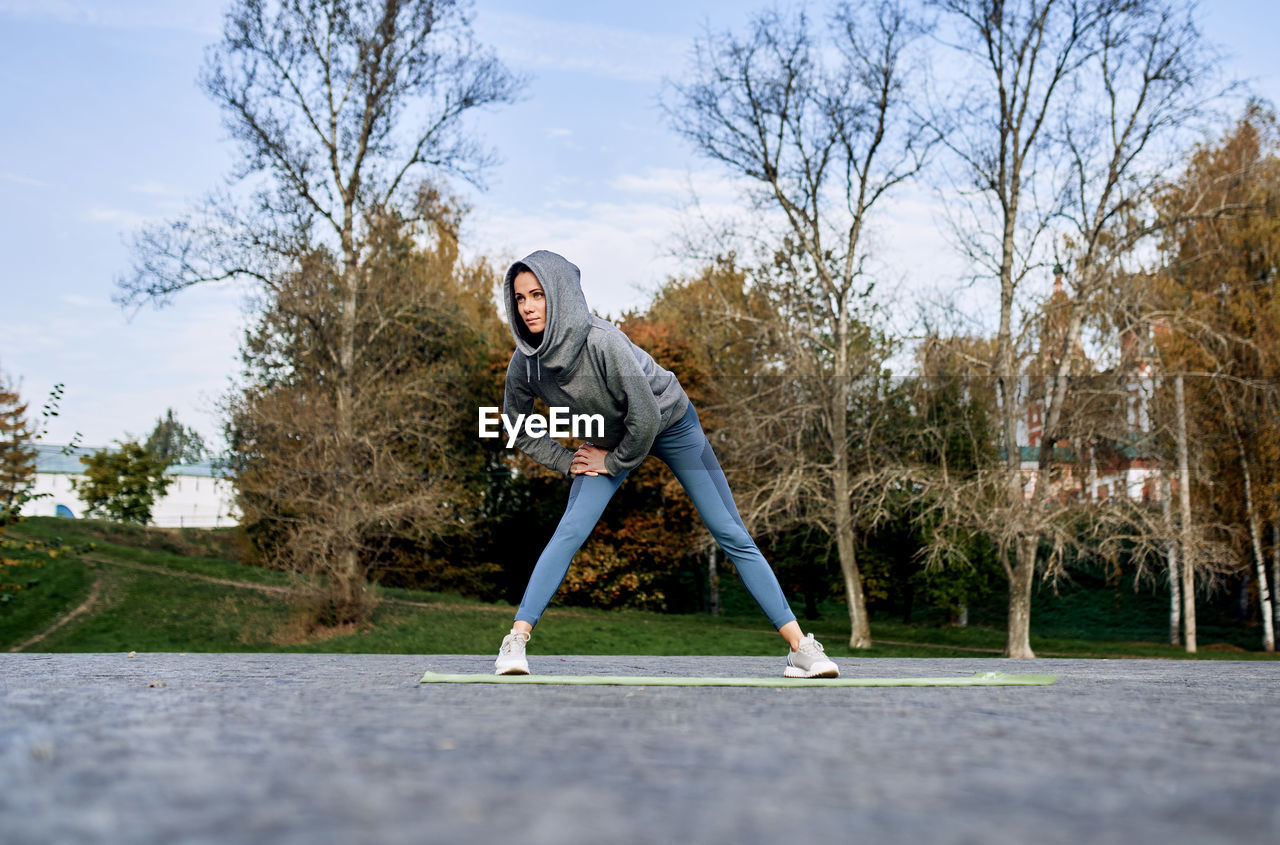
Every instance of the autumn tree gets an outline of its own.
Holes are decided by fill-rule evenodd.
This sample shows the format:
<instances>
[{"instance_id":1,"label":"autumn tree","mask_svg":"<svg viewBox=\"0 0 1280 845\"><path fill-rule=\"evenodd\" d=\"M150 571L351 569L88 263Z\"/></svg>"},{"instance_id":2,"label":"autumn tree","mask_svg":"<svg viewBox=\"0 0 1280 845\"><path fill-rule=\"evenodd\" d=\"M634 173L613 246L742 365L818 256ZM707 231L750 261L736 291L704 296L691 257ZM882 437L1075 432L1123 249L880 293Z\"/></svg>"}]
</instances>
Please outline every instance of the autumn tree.
<instances>
[{"instance_id":1,"label":"autumn tree","mask_svg":"<svg viewBox=\"0 0 1280 845\"><path fill-rule=\"evenodd\" d=\"M44 437L50 419L58 416L65 386L61 383L54 385L40 410L38 421L33 424L26 422L24 404L19 413L11 413L20 401L15 390L8 386L5 375L0 371L0 423L21 420L22 439L15 438L19 445L0 454L8 456L27 454L25 466L30 468L30 475L19 470L5 477L16 477L18 481L10 499L0 506L0 603L9 604L31 583L30 579L14 578L13 568L21 565L39 566L45 561L82 548L70 548L59 538L48 540L37 537L14 538L10 530L26 519L21 510L29 502L49 494L35 494L26 479L34 476L36 451L31 448L32 442ZM77 446L80 436L78 431L67 444L62 447L61 454L70 455Z\"/></svg>"},{"instance_id":2,"label":"autumn tree","mask_svg":"<svg viewBox=\"0 0 1280 845\"><path fill-rule=\"evenodd\" d=\"M753 283L770 289L770 324L757 333L775 369L770 386L750 396L735 384L735 437L745 444L741 453L770 476L768 488L742 489L744 511L793 523L808 523L834 539L849 608L851 648L869 648L871 636L857 554L856 484L860 418L868 419L856 397L874 395L882 358L863 306L871 283L865 272L865 228L884 196L921 169L925 148L923 129L913 123L907 101L912 45L918 33L912 12L896 2L886 0L870 4L840 4L830 21L818 26L802 13L763 12L753 17L745 33L712 33L696 42L693 66L683 81L671 84L666 106L673 126L698 152L746 184L750 202L762 215L752 223L761 232L781 226L782 237L751 238L747 231L738 232L760 249L762 261Z\"/></svg>"},{"instance_id":3,"label":"autumn tree","mask_svg":"<svg viewBox=\"0 0 1280 845\"><path fill-rule=\"evenodd\" d=\"M15 386L11 385L4 373L0 370L0 514L16 516L25 493L34 482L36 452L33 447L34 431L27 418L28 405L22 401Z\"/></svg>"},{"instance_id":4,"label":"autumn tree","mask_svg":"<svg viewBox=\"0 0 1280 845\"><path fill-rule=\"evenodd\" d=\"M11 602L11 594L21 589L21 584L8 577L6 571L20 562L10 554L19 547L18 542L4 536L11 526L22 520L22 507L30 499L30 490L34 480L36 451L32 447L34 432L26 417L27 407L4 372L0 370L0 601Z\"/></svg>"},{"instance_id":5,"label":"autumn tree","mask_svg":"<svg viewBox=\"0 0 1280 845\"><path fill-rule=\"evenodd\" d=\"M369 603L365 580L389 575L425 587L474 592L493 564L464 560L463 571L446 573L452 564L434 554L433 544L442 537L455 537L474 518L482 458L474 443L475 408L481 404L489 325L498 321L490 305L487 323L477 324L479 302L487 302L496 274L486 263L469 264L459 259L456 232L461 213L430 195L435 223L420 230L395 217L374 221L373 247L365 259L366 279L354 337L358 375L349 413L358 438L348 444L334 436L342 410L333 375L341 304L323 293L335 285L339 265L332 255L317 253L297 274L278 283L243 342L243 384L227 402L228 461L235 477L243 523L265 563L307 576L303 583L319 620L341 622L358 619ZM349 577L339 553L347 548L356 555L357 577ZM344 475L342 466L358 468Z\"/></svg>"},{"instance_id":6,"label":"autumn tree","mask_svg":"<svg viewBox=\"0 0 1280 845\"><path fill-rule=\"evenodd\" d=\"M1072 368L1104 293L1152 231L1146 213L1168 167L1167 154L1200 105L1198 84L1206 68L1199 33L1182 4L1151 0L1017 0L934 0L928 5L942 14L941 30L955 46L953 84L942 93L935 120L948 152L953 235L978 275L992 279L996 345L989 370L996 387L1003 466L989 481L1002 491L998 509L968 510L959 519L995 537L1009 582L1007 657L1034 657L1029 641L1031 596L1036 573L1053 569L1061 555L1041 560L1041 542L1056 532L1057 515L1046 509L1056 449L1076 441ZM1035 451L1037 469L1028 485L1021 471L1020 422L1033 401L1042 407L1044 433ZM1038 271L1055 258L1067 266L1063 299L1057 307L1033 286ZM1052 309L1062 325L1045 357L1035 343L1037 319ZM1027 380L1028 357L1042 356L1044 377ZM1096 346L1115 345L1117 338L1094 337ZM956 502L985 501L985 496L966 496Z\"/></svg>"},{"instance_id":7,"label":"autumn tree","mask_svg":"<svg viewBox=\"0 0 1280 845\"><path fill-rule=\"evenodd\" d=\"M281 394L273 425L283 428L294 411L317 409L328 425L303 429L322 440L297 446L323 450L325 464L299 508L296 560L317 559L331 593L327 620L360 619L367 610L361 549L366 519L401 520L417 508L385 499L361 503L366 474L398 478L400 465L382 466L372 455L395 452L396 443L372 442L364 426L370 419L389 420L395 404L370 408L369 378L383 377L384 358L363 359L376 335L401 329L400 310L374 270L389 242L386 229L423 224L423 182L452 175L476 182L493 155L463 127L469 112L513 99L520 84L473 36L467 6L454 0L235 1L225 15L222 39L210 52L200 83L220 108L239 153L231 190L213 194L186 217L143 229L134 240L135 267L118 285L123 303L162 302L189 286L233 280L252 283L272 311L280 303L299 303L296 320L320 320L312 329L320 345L312 353L325 363L320 391ZM419 433L387 424L379 428L411 443ZM411 485L400 503L417 503L420 489ZM302 307L305 295L319 299L313 311Z\"/></svg>"},{"instance_id":8,"label":"autumn tree","mask_svg":"<svg viewBox=\"0 0 1280 845\"><path fill-rule=\"evenodd\" d=\"M1190 411L1201 461L1213 483L1200 483L1191 488L1204 522L1234 526L1236 559L1250 563L1259 607L1264 649L1274 650L1276 562L1280 517L1280 428L1276 426L1280 374L1280 299L1276 290L1280 248L1280 137L1274 113L1255 102L1221 140L1198 146L1176 184L1161 199L1162 213L1172 221L1165 235L1166 268L1151 281L1156 300L1153 313L1163 329L1158 337L1164 364L1184 382L1182 407ZM1264 544L1272 545L1270 575Z\"/></svg>"},{"instance_id":9,"label":"autumn tree","mask_svg":"<svg viewBox=\"0 0 1280 845\"><path fill-rule=\"evenodd\" d=\"M696 553L705 545L707 533L677 478L658 459L649 458L629 475L575 560L558 595L563 602L598 607L634 606L660 610L689 609L691 605L685 577ZM636 344L650 353L658 363L676 373L695 407L705 407L707 377L692 346L692 338L672 324L659 321L650 313L628 312L616 324ZM714 438L715 426L709 423L708 435Z\"/></svg>"},{"instance_id":10,"label":"autumn tree","mask_svg":"<svg viewBox=\"0 0 1280 845\"><path fill-rule=\"evenodd\" d=\"M714 255L687 276L670 278L655 294L644 316L649 320L669 328L682 341L688 374L679 371L682 382L696 372L696 405L705 430L712 441L734 491L737 504L748 524L762 529L769 520L760 518L762 510L754 503L771 485L766 470L751 459L745 442L734 437L725 420L734 419L735 407L769 386L765 362L771 357L767 337L772 321L769 304L762 290L751 285L747 271L734 254ZM696 544L706 563L707 609L713 614L720 613L720 568L724 562L709 532L699 531ZM770 553L770 562L786 587L788 579L786 561Z\"/></svg>"}]
</instances>

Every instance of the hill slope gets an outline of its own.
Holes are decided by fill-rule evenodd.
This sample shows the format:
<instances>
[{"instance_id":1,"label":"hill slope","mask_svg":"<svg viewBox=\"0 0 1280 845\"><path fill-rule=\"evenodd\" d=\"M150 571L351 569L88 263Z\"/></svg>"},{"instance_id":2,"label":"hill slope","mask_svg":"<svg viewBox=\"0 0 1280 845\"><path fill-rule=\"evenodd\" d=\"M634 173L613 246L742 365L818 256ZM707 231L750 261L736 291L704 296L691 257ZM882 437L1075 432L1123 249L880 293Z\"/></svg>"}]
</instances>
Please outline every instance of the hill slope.
<instances>
[{"instance_id":1,"label":"hill slope","mask_svg":"<svg viewBox=\"0 0 1280 845\"><path fill-rule=\"evenodd\" d=\"M146 529L101 522L44 518L23 522L13 536L95 545L92 549L38 563L35 553L25 553L31 564L11 570L10 580L29 586L0 607L0 646L8 650L72 652L180 651L231 652L440 653L489 654L509 627L514 608L506 604L488 604L449 595L379 588L379 605L366 625L315 630L289 599L290 576L232 561L235 549L230 532L195 529ZM531 652L544 654L783 655L781 643L760 614L724 617L553 607L536 633ZM980 627L961 629L906 625L875 619L876 647L855 656L997 656L1003 644L1003 631ZM1183 652L1158 643L1098 639L1095 632L1090 638L1034 636L1033 647L1043 656L1106 657L1181 657ZM823 639L832 655L855 655L844 645L848 627L841 605L833 605L825 618L803 624ZM1226 651L1204 653L1202 657L1264 657L1229 645Z\"/></svg>"}]
</instances>

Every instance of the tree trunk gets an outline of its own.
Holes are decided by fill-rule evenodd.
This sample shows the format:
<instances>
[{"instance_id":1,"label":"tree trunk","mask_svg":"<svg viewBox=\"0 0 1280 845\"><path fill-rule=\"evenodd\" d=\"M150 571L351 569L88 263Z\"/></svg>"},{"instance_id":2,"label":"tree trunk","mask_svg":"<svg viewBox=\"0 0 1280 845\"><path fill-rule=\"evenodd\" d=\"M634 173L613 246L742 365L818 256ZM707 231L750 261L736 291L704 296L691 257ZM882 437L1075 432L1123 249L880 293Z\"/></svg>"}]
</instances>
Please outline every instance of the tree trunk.
<instances>
[{"instance_id":1,"label":"tree trunk","mask_svg":"<svg viewBox=\"0 0 1280 845\"><path fill-rule=\"evenodd\" d=\"M1237 433L1236 437L1244 483L1245 502L1254 561L1261 619L1263 628L1263 647L1266 652L1275 652L1275 640L1272 611L1272 602L1268 585L1268 580L1261 542L1261 530L1259 516L1253 500L1251 476L1251 472L1242 441Z\"/></svg>"},{"instance_id":2,"label":"tree trunk","mask_svg":"<svg viewBox=\"0 0 1280 845\"><path fill-rule=\"evenodd\" d=\"M1175 395L1179 473L1179 489L1181 516L1180 534L1184 637L1185 648L1188 653L1197 653L1194 581L1195 561L1192 538L1189 462L1184 377L1182 373L1175 375Z\"/></svg>"},{"instance_id":3,"label":"tree trunk","mask_svg":"<svg viewBox=\"0 0 1280 845\"><path fill-rule=\"evenodd\" d=\"M717 547L713 542L708 549L707 562L708 588L708 610L711 616L719 616L721 612L719 586L719 578L717 568Z\"/></svg>"},{"instance_id":4,"label":"tree trunk","mask_svg":"<svg viewBox=\"0 0 1280 845\"><path fill-rule=\"evenodd\" d=\"M363 469L354 464L356 438L355 420L356 385L355 356L360 280L359 258L353 245L353 213L349 201L345 207L344 225L342 235L344 258L342 304L338 326L338 365L335 377L336 421L334 439L336 458L333 534L336 546L329 591L338 624L357 620L364 616L363 574L357 544L358 529L353 516L356 510L354 491L356 474Z\"/></svg>"},{"instance_id":5,"label":"tree trunk","mask_svg":"<svg viewBox=\"0 0 1280 845\"><path fill-rule=\"evenodd\" d=\"M1019 538L1009 582L1009 599L1006 646L1004 656L1012 658L1035 658L1029 642L1032 593L1038 538Z\"/></svg>"},{"instance_id":6,"label":"tree trunk","mask_svg":"<svg viewBox=\"0 0 1280 845\"><path fill-rule=\"evenodd\" d=\"M1272 521L1272 563L1271 572L1272 576L1271 583L1273 588L1280 584L1280 519ZM1273 626L1280 630L1280 601L1273 601L1272 607L1273 615Z\"/></svg>"},{"instance_id":7,"label":"tree trunk","mask_svg":"<svg viewBox=\"0 0 1280 845\"><path fill-rule=\"evenodd\" d=\"M837 344L835 360L835 372L837 387L830 405L830 430L834 463L834 522L838 551L849 611L851 631L849 645L851 649L866 649L872 645L864 592L856 557L852 508L847 414L850 394L848 350L848 328L849 316L842 303L837 318Z\"/></svg>"},{"instance_id":8,"label":"tree trunk","mask_svg":"<svg viewBox=\"0 0 1280 845\"><path fill-rule=\"evenodd\" d=\"M850 504L847 472L837 471L835 481L836 535L837 547L848 604L851 630L849 645L850 649L864 649L872 646L863 588L856 558L853 526Z\"/></svg>"},{"instance_id":9,"label":"tree trunk","mask_svg":"<svg viewBox=\"0 0 1280 845\"><path fill-rule=\"evenodd\" d=\"M1172 492L1167 471L1162 467L1160 473L1160 493L1162 505L1164 527L1167 541L1168 581L1170 590L1169 641L1170 645L1177 646L1181 641L1181 593L1176 541L1172 513Z\"/></svg>"},{"instance_id":10,"label":"tree trunk","mask_svg":"<svg viewBox=\"0 0 1280 845\"><path fill-rule=\"evenodd\" d=\"M1016 437L1020 407L1017 386L1018 376L1013 348L1012 317L1015 284L1013 278L1014 234L1017 217L1016 201L1019 196L1019 173L1013 172L1008 190L1015 203L1005 213L1000 267L1001 307L997 343L997 395L1001 420L1001 441L1005 452L1006 474L1006 506L1010 524L1007 529L1014 539L1014 560L1011 567L1005 558L1005 568L1009 584L1005 657L1034 658L1029 642L1031 591L1038 538L1027 538L1021 529L1025 523L1025 503L1021 473L1021 451Z\"/></svg>"}]
</instances>

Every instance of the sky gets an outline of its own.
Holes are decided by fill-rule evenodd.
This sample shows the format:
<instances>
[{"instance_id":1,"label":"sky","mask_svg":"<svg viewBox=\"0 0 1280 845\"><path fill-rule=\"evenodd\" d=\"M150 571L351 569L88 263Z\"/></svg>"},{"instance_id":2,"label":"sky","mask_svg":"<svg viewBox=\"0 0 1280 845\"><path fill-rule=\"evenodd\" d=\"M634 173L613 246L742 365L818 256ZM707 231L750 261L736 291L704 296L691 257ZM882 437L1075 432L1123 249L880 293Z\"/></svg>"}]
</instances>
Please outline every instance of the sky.
<instances>
[{"instance_id":1,"label":"sky","mask_svg":"<svg viewBox=\"0 0 1280 845\"><path fill-rule=\"evenodd\" d=\"M245 324L245 288L228 286L188 289L163 308L124 309L112 302L116 279L129 269L128 237L142 224L178 215L194 199L221 185L236 158L215 106L195 85L205 50L219 38L222 0L0 0L0 277L0 369L16 382L34 417L55 383L66 386L60 415L47 426L46 443L66 443L78 432L84 445L99 446L130 436L144 436L168 408L216 445L222 428L217 407L238 368L237 350ZM706 29L740 31L757 3L659 0L644 3L478 1L473 10L474 30L512 70L529 77L520 102L474 116L470 126L500 154L483 191L457 185L472 207L462 238L471 253L507 262L541 247L563 253L581 267L587 301L601 314L644 306L652 289L685 267L674 253L679 232L688 222L691 190L707 210L731 211L740 201L733 184L715 165L697 157L667 126L658 106L663 80L680 78L694 39ZM929 191L900 193L872 233L879 273L888 288L926 294L955 285L968 271L942 236L938 202ZM1280 14L1271 0L1213 0L1200 6L1204 33L1223 50L1223 72L1280 104L1280 69L1272 45Z\"/></svg>"}]
</instances>

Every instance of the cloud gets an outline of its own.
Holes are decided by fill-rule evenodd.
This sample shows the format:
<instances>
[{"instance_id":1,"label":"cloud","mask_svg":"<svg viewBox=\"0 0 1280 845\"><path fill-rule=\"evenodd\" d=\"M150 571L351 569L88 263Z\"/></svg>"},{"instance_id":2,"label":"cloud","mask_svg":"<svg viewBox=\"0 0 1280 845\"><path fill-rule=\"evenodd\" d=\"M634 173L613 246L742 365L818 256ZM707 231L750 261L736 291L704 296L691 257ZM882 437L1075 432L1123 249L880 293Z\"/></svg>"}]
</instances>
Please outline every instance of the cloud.
<instances>
[{"instance_id":1,"label":"cloud","mask_svg":"<svg viewBox=\"0 0 1280 845\"><path fill-rule=\"evenodd\" d=\"M581 268L587 301L598 313L616 315L625 310L645 306L655 288L671 276L680 274L685 268L683 259L674 254L679 232L687 222L685 209L692 187L698 193L701 211L715 218L731 215L739 208L733 181L710 171L689 172L672 169L652 169L619 176L608 184L617 195L609 200L585 201L552 200L530 209L487 208L482 197L467 225L470 232L463 241L475 245L477 253L511 261L536 249L550 249L566 256Z\"/></svg>"},{"instance_id":2,"label":"cloud","mask_svg":"<svg viewBox=\"0 0 1280 845\"><path fill-rule=\"evenodd\" d=\"M677 269L676 263L662 255L660 245L672 221L672 209L654 204L621 206L594 203L576 213L526 213L493 215L472 226L476 231L473 243L484 246L484 254L513 259L537 249L549 249L563 254L580 267L583 274L583 288L593 309L601 313L617 313L628 308L641 306L648 300L647 289Z\"/></svg>"},{"instance_id":3,"label":"cloud","mask_svg":"<svg viewBox=\"0 0 1280 845\"><path fill-rule=\"evenodd\" d=\"M218 4L195 2L174 3L163 0L144 0L127 4L82 0L0 0L0 15L29 20L41 20L73 25L131 30L144 29L159 29L190 32L205 35L217 35L220 31L221 11Z\"/></svg>"},{"instance_id":4,"label":"cloud","mask_svg":"<svg viewBox=\"0 0 1280 845\"><path fill-rule=\"evenodd\" d=\"M128 210L96 206L89 209L84 215L84 219L90 222L112 224L117 226L121 229L128 230L136 229L153 219L149 216Z\"/></svg>"},{"instance_id":5,"label":"cloud","mask_svg":"<svg viewBox=\"0 0 1280 845\"><path fill-rule=\"evenodd\" d=\"M751 184L745 180L728 177L721 172L706 169L693 171L674 168L648 168L640 172L621 174L610 181L610 187L621 192L644 195L653 198L665 198L675 205L683 205L696 195L700 203L717 205L739 203L745 191L750 190Z\"/></svg>"},{"instance_id":6,"label":"cloud","mask_svg":"<svg viewBox=\"0 0 1280 845\"><path fill-rule=\"evenodd\" d=\"M177 186L153 180L149 180L129 187L129 191L134 194L146 197L150 200L157 212L166 215L178 215L189 208L189 192ZM156 215L151 215L144 218L144 222L155 219Z\"/></svg>"},{"instance_id":7,"label":"cloud","mask_svg":"<svg viewBox=\"0 0 1280 845\"><path fill-rule=\"evenodd\" d=\"M784 220L768 213L762 218L747 210L743 192L752 185L716 169L650 168L616 176L607 183L612 195L608 201L550 201L531 209L486 208L482 198L468 224L472 233L464 239L485 255L510 261L541 247L562 253L582 268L584 293L597 313L617 315L625 309L646 307L654 290L668 278L690 272L690 260L678 254L682 232L717 232L728 222L748 222L766 243L787 227ZM981 314L990 309L984 291L966 285L970 270L948 242L938 214L937 198L921 187L892 194L872 211L862 245L869 253L866 281L875 281L875 298L893 327L904 334L914 330L921 308L959 307L964 314Z\"/></svg>"},{"instance_id":8,"label":"cloud","mask_svg":"<svg viewBox=\"0 0 1280 845\"><path fill-rule=\"evenodd\" d=\"M65 293L58 296L59 301L77 308L87 309L90 308L97 308L102 306L108 304L105 300L97 300L76 294Z\"/></svg>"},{"instance_id":9,"label":"cloud","mask_svg":"<svg viewBox=\"0 0 1280 845\"><path fill-rule=\"evenodd\" d=\"M578 72L635 82L652 82L675 72L684 62L686 38L672 34L661 34L613 26L533 17L516 13L480 10L475 16L474 25L477 35L495 48L503 60L516 67Z\"/></svg>"},{"instance_id":10,"label":"cloud","mask_svg":"<svg viewBox=\"0 0 1280 845\"><path fill-rule=\"evenodd\" d=\"M48 187L48 184L40 180L24 176L10 172L9 171L0 172L0 180L16 184L34 187Z\"/></svg>"},{"instance_id":11,"label":"cloud","mask_svg":"<svg viewBox=\"0 0 1280 845\"><path fill-rule=\"evenodd\" d=\"M184 192L180 188L154 180L150 180L137 185L131 186L130 190L134 193L141 194L147 196L165 198L180 198L184 196Z\"/></svg>"},{"instance_id":12,"label":"cloud","mask_svg":"<svg viewBox=\"0 0 1280 845\"><path fill-rule=\"evenodd\" d=\"M672 169L651 169L641 174L628 173L617 176L610 182L610 186L618 190L646 194L672 194L687 188L689 182L688 173Z\"/></svg>"},{"instance_id":13,"label":"cloud","mask_svg":"<svg viewBox=\"0 0 1280 845\"><path fill-rule=\"evenodd\" d=\"M227 390L228 378L237 372L237 349L244 321L239 304L244 292L234 286L192 289L163 310L144 309L129 317L107 303L106 296L63 294L57 298L68 305L51 310L39 320L0 314L0 336L5 344L4 368L25 377L23 397L38 406L56 381L66 385L60 416L50 421L49 442L66 443L77 430L87 444L105 444L129 432L145 434L167 407L173 407L183 423L196 427L207 439L216 440L222 428L214 403Z\"/></svg>"},{"instance_id":14,"label":"cloud","mask_svg":"<svg viewBox=\"0 0 1280 845\"><path fill-rule=\"evenodd\" d=\"M566 128L548 128L545 133L547 138L565 138L573 135L573 130Z\"/></svg>"}]
</instances>

